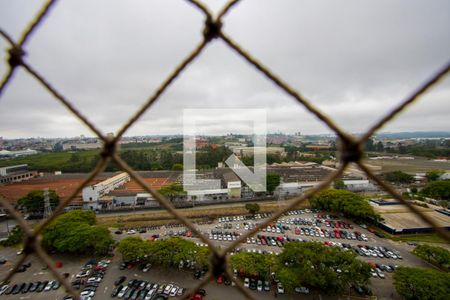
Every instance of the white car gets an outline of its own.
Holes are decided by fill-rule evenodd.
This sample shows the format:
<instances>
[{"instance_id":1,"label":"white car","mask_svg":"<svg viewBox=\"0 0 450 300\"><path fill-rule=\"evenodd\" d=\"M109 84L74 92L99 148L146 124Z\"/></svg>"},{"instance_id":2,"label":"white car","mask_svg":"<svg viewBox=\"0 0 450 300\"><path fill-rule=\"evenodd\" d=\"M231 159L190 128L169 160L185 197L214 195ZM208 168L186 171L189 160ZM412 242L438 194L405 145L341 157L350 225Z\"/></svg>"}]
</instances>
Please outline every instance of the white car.
<instances>
[{"instance_id":1,"label":"white car","mask_svg":"<svg viewBox=\"0 0 450 300\"><path fill-rule=\"evenodd\" d=\"M0 290L0 295L1 295L7 290L9 286L7 285L5 285L1 287Z\"/></svg>"},{"instance_id":2,"label":"white car","mask_svg":"<svg viewBox=\"0 0 450 300\"><path fill-rule=\"evenodd\" d=\"M117 296L119 298L123 298L123 297L129 288L126 286L124 286L121 290Z\"/></svg>"},{"instance_id":3,"label":"white car","mask_svg":"<svg viewBox=\"0 0 450 300\"><path fill-rule=\"evenodd\" d=\"M89 273L91 272L87 271L83 271L76 275L76 278L81 278L89 276Z\"/></svg>"},{"instance_id":4,"label":"white car","mask_svg":"<svg viewBox=\"0 0 450 300\"><path fill-rule=\"evenodd\" d=\"M169 295L171 290L172 290L173 286L172 284L168 284L165 288L163 292L164 294Z\"/></svg>"},{"instance_id":5,"label":"white car","mask_svg":"<svg viewBox=\"0 0 450 300\"><path fill-rule=\"evenodd\" d=\"M249 278L245 278L244 281L244 287L249 288Z\"/></svg>"},{"instance_id":6,"label":"white car","mask_svg":"<svg viewBox=\"0 0 450 300\"><path fill-rule=\"evenodd\" d=\"M133 230L130 230L126 233L130 235L132 234L136 234L136 231L132 229Z\"/></svg>"},{"instance_id":7,"label":"white car","mask_svg":"<svg viewBox=\"0 0 450 300\"><path fill-rule=\"evenodd\" d=\"M148 293L145 298L145 300L150 300L155 293L156 293L157 289L151 289Z\"/></svg>"},{"instance_id":8,"label":"white car","mask_svg":"<svg viewBox=\"0 0 450 300\"><path fill-rule=\"evenodd\" d=\"M49 291L51 290L53 285L55 281L53 279L51 282L50 280L46 286L45 285L44 291Z\"/></svg>"},{"instance_id":9,"label":"white car","mask_svg":"<svg viewBox=\"0 0 450 300\"><path fill-rule=\"evenodd\" d=\"M171 290L169 295L173 297L176 296L178 289L177 285L176 287L175 285Z\"/></svg>"},{"instance_id":10,"label":"white car","mask_svg":"<svg viewBox=\"0 0 450 300\"><path fill-rule=\"evenodd\" d=\"M144 272L148 272L152 266L149 262L148 265L147 263L145 267L144 267L142 271Z\"/></svg>"},{"instance_id":11,"label":"white car","mask_svg":"<svg viewBox=\"0 0 450 300\"><path fill-rule=\"evenodd\" d=\"M284 288L281 283L282 282L278 282L277 286L277 290L278 294L284 294Z\"/></svg>"},{"instance_id":12,"label":"white car","mask_svg":"<svg viewBox=\"0 0 450 300\"><path fill-rule=\"evenodd\" d=\"M258 280L257 285L257 289L258 291L262 291L263 289L263 284L261 280Z\"/></svg>"},{"instance_id":13,"label":"white car","mask_svg":"<svg viewBox=\"0 0 450 300\"><path fill-rule=\"evenodd\" d=\"M91 291L84 291L80 293L80 296L87 297L93 297L95 294L95 292Z\"/></svg>"},{"instance_id":14,"label":"white car","mask_svg":"<svg viewBox=\"0 0 450 300\"><path fill-rule=\"evenodd\" d=\"M102 278L100 277L92 277L88 279L87 282L88 283L97 282L101 282Z\"/></svg>"}]
</instances>

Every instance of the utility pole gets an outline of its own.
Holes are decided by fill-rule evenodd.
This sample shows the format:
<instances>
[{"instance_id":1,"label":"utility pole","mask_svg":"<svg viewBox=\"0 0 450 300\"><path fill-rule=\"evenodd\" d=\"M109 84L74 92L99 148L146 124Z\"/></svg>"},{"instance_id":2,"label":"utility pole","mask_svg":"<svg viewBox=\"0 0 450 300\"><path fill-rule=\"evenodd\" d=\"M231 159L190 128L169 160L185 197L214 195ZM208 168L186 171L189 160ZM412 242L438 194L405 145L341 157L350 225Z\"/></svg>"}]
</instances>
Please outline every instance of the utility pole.
<instances>
[{"instance_id":1,"label":"utility pole","mask_svg":"<svg viewBox=\"0 0 450 300\"><path fill-rule=\"evenodd\" d=\"M45 219L49 217L52 213L51 205L50 204L49 193L49 189L47 188L45 189L44 190L44 209L43 218Z\"/></svg>"}]
</instances>

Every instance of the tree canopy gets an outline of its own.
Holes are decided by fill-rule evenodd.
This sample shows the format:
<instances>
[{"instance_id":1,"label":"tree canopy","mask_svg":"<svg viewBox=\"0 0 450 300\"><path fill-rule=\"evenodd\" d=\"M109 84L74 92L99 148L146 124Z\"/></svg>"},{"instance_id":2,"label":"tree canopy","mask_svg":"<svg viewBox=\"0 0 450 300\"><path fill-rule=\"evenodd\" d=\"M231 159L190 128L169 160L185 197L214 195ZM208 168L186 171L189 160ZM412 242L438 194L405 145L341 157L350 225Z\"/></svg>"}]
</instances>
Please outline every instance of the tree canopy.
<instances>
[{"instance_id":1,"label":"tree canopy","mask_svg":"<svg viewBox=\"0 0 450 300\"><path fill-rule=\"evenodd\" d=\"M347 217L354 219L368 221L379 220L379 215L375 213L372 207L367 200L366 200L360 195L350 191L332 189L328 189L321 192L316 196L310 199L310 202L313 207L333 212L342 213Z\"/></svg>"},{"instance_id":2,"label":"tree canopy","mask_svg":"<svg viewBox=\"0 0 450 300\"><path fill-rule=\"evenodd\" d=\"M438 180L441 175L445 173L444 171L440 170L433 170L426 173L426 177L428 181L434 181Z\"/></svg>"},{"instance_id":3,"label":"tree canopy","mask_svg":"<svg viewBox=\"0 0 450 300\"><path fill-rule=\"evenodd\" d=\"M243 252L238 253L230 257L230 262L231 268L250 276L257 275L267 280L270 275L270 270L275 270L277 263L277 259L275 255L271 254L266 254Z\"/></svg>"},{"instance_id":4,"label":"tree canopy","mask_svg":"<svg viewBox=\"0 0 450 300\"><path fill-rule=\"evenodd\" d=\"M444 248L436 246L427 245L426 243L422 245L418 245L412 252L419 257L440 268L446 271L450 271L450 251Z\"/></svg>"},{"instance_id":5,"label":"tree canopy","mask_svg":"<svg viewBox=\"0 0 450 300\"><path fill-rule=\"evenodd\" d=\"M162 195L170 199L173 199L178 197L182 197L188 194L187 193L186 190L185 192L182 185L178 183L172 183L172 184L162 187L158 192Z\"/></svg>"},{"instance_id":6,"label":"tree canopy","mask_svg":"<svg viewBox=\"0 0 450 300\"><path fill-rule=\"evenodd\" d=\"M83 254L93 253L98 254L106 254L114 242L108 229L100 226L95 226L95 216L94 212L90 211L73 210L59 216L47 226L43 233L42 245L47 249L53 249L59 252L63 252Z\"/></svg>"},{"instance_id":7,"label":"tree canopy","mask_svg":"<svg viewBox=\"0 0 450 300\"><path fill-rule=\"evenodd\" d=\"M145 241L138 237L128 237L120 241L117 248L125 261L147 261L157 265L168 267L178 266L179 262L193 261L200 267L208 265L209 257L209 249L204 247L199 247L194 243L178 237L173 237L165 240Z\"/></svg>"},{"instance_id":8,"label":"tree canopy","mask_svg":"<svg viewBox=\"0 0 450 300\"><path fill-rule=\"evenodd\" d=\"M279 185L281 180L281 176L279 174L275 173L268 173L266 176L266 188L269 193L273 193L275 190Z\"/></svg>"},{"instance_id":9,"label":"tree canopy","mask_svg":"<svg viewBox=\"0 0 450 300\"><path fill-rule=\"evenodd\" d=\"M250 214L255 215L258 211L259 213L260 208L259 204L255 203L247 203L245 206L245 207Z\"/></svg>"},{"instance_id":10,"label":"tree canopy","mask_svg":"<svg viewBox=\"0 0 450 300\"><path fill-rule=\"evenodd\" d=\"M370 266L366 263L357 259L355 252L343 251L335 247L328 247L316 242L301 243L295 242L290 242L285 245L283 252L279 255L278 276L280 280L288 290L292 290L298 286L307 286L323 290L329 293L339 293L353 285L362 285L367 284L370 277Z\"/></svg>"},{"instance_id":11,"label":"tree canopy","mask_svg":"<svg viewBox=\"0 0 450 300\"><path fill-rule=\"evenodd\" d=\"M14 226L9 235L7 239L2 241L0 244L0 245L5 246L13 246L19 244L23 241L24 235L24 233L21 227L17 225L15 226Z\"/></svg>"},{"instance_id":12,"label":"tree canopy","mask_svg":"<svg viewBox=\"0 0 450 300\"><path fill-rule=\"evenodd\" d=\"M26 195L18 200L18 205L22 208L28 213L40 215L43 215L44 211L44 190L36 190L30 192ZM48 192L50 205L53 209L58 205L59 201L59 197L54 190L49 190Z\"/></svg>"},{"instance_id":13,"label":"tree canopy","mask_svg":"<svg viewBox=\"0 0 450 300\"><path fill-rule=\"evenodd\" d=\"M393 183L402 184L408 184L414 182L414 178L413 176L408 174L401 171L394 171L386 173L383 175L386 180Z\"/></svg>"},{"instance_id":14,"label":"tree canopy","mask_svg":"<svg viewBox=\"0 0 450 300\"><path fill-rule=\"evenodd\" d=\"M346 185L345 185L343 180L341 179L337 179L334 183L334 187L335 189L339 189L342 190L346 188Z\"/></svg>"},{"instance_id":15,"label":"tree canopy","mask_svg":"<svg viewBox=\"0 0 450 300\"><path fill-rule=\"evenodd\" d=\"M439 181L434 181L427 184L425 188L421 191L422 194L428 197L445 200L450 200L450 180L443 180Z\"/></svg>"},{"instance_id":16,"label":"tree canopy","mask_svg":"<svg viewBox=\"0 0 450 300\"><path fill-rule=\"evenodd\" d=\"M394 281L394 285L398 293L406 300L420 299L429 300L442 300L447 299L450 294L450 274L430 269L413 268L405 267L399 267L395 272L393 277Z\"/></svg>"}]
</instances>

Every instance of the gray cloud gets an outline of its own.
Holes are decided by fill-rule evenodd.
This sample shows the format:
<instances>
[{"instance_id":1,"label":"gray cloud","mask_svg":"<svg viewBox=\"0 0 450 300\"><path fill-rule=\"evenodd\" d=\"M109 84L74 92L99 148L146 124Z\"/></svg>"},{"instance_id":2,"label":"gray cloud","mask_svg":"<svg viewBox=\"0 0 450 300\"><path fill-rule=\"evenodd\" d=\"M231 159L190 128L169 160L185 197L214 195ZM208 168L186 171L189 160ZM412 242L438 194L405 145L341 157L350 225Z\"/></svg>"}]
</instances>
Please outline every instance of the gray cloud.
<instances>
[{"instance_id":1,"label":"gray cloud","mask_svg":"<svg viewBox=\"0 0 450 300\"><path fill-rule=\"evenodd\" d=\"M449 60L450 5L449 1L346 1L281 1L243 0L224 19L225 32L345 128L353 132L363 131L408 95L421 83ZM116 131L154 91L173 69L201 39L203 15L185 1L134 1L130 3L116 0L90 1L60 1L26 46L28 61L65 95L104 132ZM317 133L328 132L327 128L219 40L209 44L202 54L162 96L159 100L126 135L182 133L182 113L184 108L266 108L268 112L269 131ZM0 135L9 138L24 136L70 136L90 133L28 75L20 71L0 99ZM449 130L450 80L445 80L423 99L382 130ZM4 1L0 2L0 26L16 38L42 4L38 1ZM221 1L205 1L215 11L220 10ZM7 71L3 52L0 68L1 73ZM3 50L8 45L2 40L0 45Z\"/></svg>"}]
</instances>

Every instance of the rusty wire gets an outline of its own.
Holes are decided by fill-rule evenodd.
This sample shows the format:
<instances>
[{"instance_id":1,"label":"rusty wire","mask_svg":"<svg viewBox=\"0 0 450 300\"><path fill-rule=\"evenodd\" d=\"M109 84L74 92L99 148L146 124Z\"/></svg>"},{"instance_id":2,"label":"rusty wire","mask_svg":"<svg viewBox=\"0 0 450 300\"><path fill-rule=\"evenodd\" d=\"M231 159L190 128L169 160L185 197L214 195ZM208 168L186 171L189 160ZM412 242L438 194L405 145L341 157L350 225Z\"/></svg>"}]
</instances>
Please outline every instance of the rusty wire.
<instances>
[{"instance_id":1,"label":"rusty wire","mask_svg":"<svg viewBox=\"0 0 450 300\"><path fill-rule=\"evenodd\" d=\"M29 255L37 255L42 262L47 265L52 273L73 296L78 297L77 292L73 290L68 281L64 279L55 267L54 262L40 246L40 235L45 229L81 191L86 186L103 170L110 161L115 162L122 170L127 172L141 187L151 194L160 205L193 232L197 234L202 241L208 245L211 253L211 270L204 279L186 293L185 298L207 284L220 273L226 273L236 285L235 286L247 299L255 299L239 280L235 279L232 275L228 261L228 255L232 251L247 238L257 233L259 229L274 221L287 212L327 187L337 178L343 174L347 165L353 162L357 164L367 175L372 180L416 214L433 228L441 237L450 243L450 236L448 232L441 228L432 220L408 202L388 184L375 175L362 163L363 147L365 143L372 135L418 99L449 73L450 64L448 63L425 82L403 102L383 117L358 139L343 130L329 117L317 108L313 104L234 41L222 31L222 20L226 14L235 8L239 0L232 0L226 3L215 17L203 3L197 0L184 0L190 3L205 16L205 24L203 30L203 39L178 65L167 77L146 101L118 131L114 138L108 138L91 122L64 96L53 87L46 78L33 68L24 60L25 52L23 48L32 34L46 18L56 1L50 0L41 9L23 32L17 43L4 30L0 29L0 34L10 46L7 61L9 66L0 83L0 97L8 85L17 67L21 67L46 89L51 94L70 112L92 131L104 143L100 161L95 168L68 198L61 202L49 218L43 221L33 230L24 220L20 213L8 202L0 196L0 203L17 222L25 233L24 254L15 265L12 271L7 274L3 281L11 279L16 271ZM338 149L341 163L338 169L316 187L299 196L287 201L288 205L277 211L269 218L236 240L223 250L213 245L195 226L192 222L177 211L173 204L146 183L143 178L124 162L118 154L117 144L123 135L161 96L193 61L198 57L208 44L216 39L220 39L231 49L243 58L258 71L289 95L327 126L338 136L342 147Z\"/></svg>"}]
</instances>

